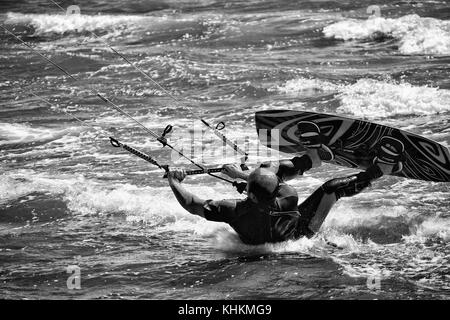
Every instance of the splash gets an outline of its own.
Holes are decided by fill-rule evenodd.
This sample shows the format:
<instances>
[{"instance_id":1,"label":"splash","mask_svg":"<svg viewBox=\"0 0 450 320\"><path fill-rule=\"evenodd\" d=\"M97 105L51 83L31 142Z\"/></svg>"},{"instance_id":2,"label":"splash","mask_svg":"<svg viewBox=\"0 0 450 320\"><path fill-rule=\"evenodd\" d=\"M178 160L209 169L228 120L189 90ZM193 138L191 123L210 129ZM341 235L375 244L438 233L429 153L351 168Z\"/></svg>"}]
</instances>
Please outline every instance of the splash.
<instances>
[{"instance_id":1,"label":"splash","mask_svg":"<svg viewBox=\"0 0 450 320\"><path fill-rule=\"evenodd\" d=\"M25 196L36 192L47 193L54 195L59 195L65 192L67 182L62 180L54 179L44 175L35 175L31 170L21 170L14 174L6 174L0 175L0 205L4 206L13 201Z\"/></svg>"},{"instance_id":2,"label":"splash","mask_svg":"<svg viewBox=\"0 0 450 320\"><path fill-rule=\"evenodd\" d=\"M407 15L399 18L386 18L378 17L365 20L359 20L351 19L338 22L325 27L323 31L326 37L346 40L374 40L389 37L399 40L399 52L410 55L417 54L425 54L446 55L450 54L450 22L432 18L424 18L417 15Z\"/></svg>"},{"instance_id":3,"label":"splash","mask_svg":"<svg viewBox=\"0 0 450 320\"><path fill-rule=\"evenodd\" d=\"M153 227L159 232L175 231L190 232L202 238L212 239L215 246L224 250L248 250L249 246L244 245L233 230L227 224L208 221L188 213L177 203L169 187L144 187L127 183L113 184L92 179L87 179L81 175L55 175L36 173L31 170L20 170L15 173L0 175L0 197L2 205L34 193L46 194L50 199L60 195L74 215L94 215L125 214L127 221L143 223ZM327 245L327 238L340 247L357 250L359 245L369 240L381 243L425 241L431 239L438 239L445 242L449 241L449 219L437 213L424 215L421 211L413 211L403 204L382 206L373 208L353 208L355 198L337 204L326 220L319 234L312 239L302 239L276 244L266 244L256 249L268 252L307 252L322 249ZM210 186L190 185L188 189L206 199L237 198L234 190L218 183Z\"/></svg>"},{"instance_id":4,"label":"splash","mask_svg":"<svg viewBox=\"0 0 450 320\"><path fill-rule=\"evenodd\" d=\"M411 243L419 242L422 243L426 242L429 239L437 239L445 242L449 242L450 238L450 220L440 217L432 217L425 220L420 224L414 228L414 232L409 236L405 237L405 241Z\"/></svg>"},{"instance_id":5,"label":"splash","mask_svg":"<svg viewBox=\"0 0 450 320\"><path fill-rule=\"evenodd\" d=\"M362 209L350 209L344 205L337 209L326 222L320 234L330 242L336 244L339 249L329 253L329 257L343 267L344 273L350 276L367 278L368 282L377 278L381 286L381 290L388 290L392 279L403 279L420 287L449 287L443 275L448 274L448 261L449 219L437 215L425 216L421 213L414 213L402 206L397 206L390 208ZM373 237L364 239L360 236L363 229L367 235L382 234L377 240ZM385 243L386 239L392 238L393 235L397 239L391 243Z\"/></svg>"},{"instance_id":6,"label":"splash","mask_svg":"<svg viewBox=\"0 0 450 320\"><path fill-rule=\"evenodd\" d=\"M206 237L213 237L217 230L225 229L231 232L232 228L227 228L225 225L206 221L185 211L178 203L169 187L144 187L126 183L120 184L112 184L86 178L80 175L51 175L40 173L36 173L31 170L21 170L13 174L0 175L0 205L6 205L10 202L33 193L45 193L50 199L60 195L66 203L69 210L75 215L87 216L94 215L124 214L127 221L143 223L150 227L156 227L158 232L177 231L191 232ZM187 187L196 194L201 194L205 199L218 198L220 193L222 197L235 198L234 190L222 185L213 185L212 187L194 186Z\"/></svg>"}]
</instances>

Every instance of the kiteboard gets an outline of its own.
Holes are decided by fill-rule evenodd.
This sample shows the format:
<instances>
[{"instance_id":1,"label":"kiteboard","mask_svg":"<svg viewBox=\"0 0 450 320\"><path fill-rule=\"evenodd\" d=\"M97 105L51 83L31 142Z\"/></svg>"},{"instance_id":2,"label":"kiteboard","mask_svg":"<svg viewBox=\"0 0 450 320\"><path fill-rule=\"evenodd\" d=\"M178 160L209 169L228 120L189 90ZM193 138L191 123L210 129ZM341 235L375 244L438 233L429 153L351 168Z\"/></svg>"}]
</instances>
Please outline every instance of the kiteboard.
<instances>
[{"instance_id":1,"label":"kiteboard","mask_svg":"<svg viewBox=\"0 0 450 320\"><path fill-rule=\"evenodd\" d=\"M336 165L365 170L371 165L377 154L378 145L382 137L390 136L399 140L404 144L405 149L402 170L392 174L398 176L413 179L438 182L450 182L450 153L448 148L441 144L419 135L395 128L371 122L334 115L313 112L286 110L270 110L256 112L255 119L259 140L265 146L287 153L297 153L306 151L298 136L298 124L301 120L316 123L324 137L324 142L333 152L335 156L333 160L325 161Z\"/></svg>"}]
</instances>

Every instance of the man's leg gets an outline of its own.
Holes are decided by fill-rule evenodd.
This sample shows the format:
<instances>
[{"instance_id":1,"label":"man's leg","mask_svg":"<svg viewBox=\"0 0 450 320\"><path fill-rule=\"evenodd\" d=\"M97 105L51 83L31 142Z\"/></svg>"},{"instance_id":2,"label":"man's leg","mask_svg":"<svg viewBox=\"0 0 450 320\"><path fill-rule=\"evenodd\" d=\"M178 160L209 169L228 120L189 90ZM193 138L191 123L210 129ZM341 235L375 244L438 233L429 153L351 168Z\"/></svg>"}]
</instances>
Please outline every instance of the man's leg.
<instances>
[{"instance_id":1,"label":"man's leg","mask_svg":"<svg viewBox=\"0 0 450 320\"><path fill-rule=\"evenodd\" d=\"M353 196L359 193L369 186L373 180L377 179L383 175L383 173L377 164L367 170L358 174L342 178L333 179L326 182L302 203L297 207L301 215L299 229L299 236L306 236L310 237L314 235L314 233L318 232L328 214L333 206L340 198Z\"/></svg>"},{"instance_id":2,"label":"man's leg","mask_svg":"<svg viewBox=\"0 0 450 320\"><path fill-rule=\"evenodd\" d=\"M301 216L298 228L299 236L306 236L310 237L319 230L332 207L341 197L347 197L355 195L359 193L371 184L371 181L379 178L385 174L389 174L402 170L402 162L404 147L402 142L392 137L386 136L379 141L377 156L374 159L374 164L365 171L358 174L343 178L339 178L331 180L325 183L301 204L298 207ZM323 143L324 139L319 127L313 122L304 121L298 123L298 130L299 138L304 146L311 150L317 151L312 154L311 160L314 164L314 156L322 160L330 160L334 159L334 155L331 149Z\"/></svg>"}]
</instances>

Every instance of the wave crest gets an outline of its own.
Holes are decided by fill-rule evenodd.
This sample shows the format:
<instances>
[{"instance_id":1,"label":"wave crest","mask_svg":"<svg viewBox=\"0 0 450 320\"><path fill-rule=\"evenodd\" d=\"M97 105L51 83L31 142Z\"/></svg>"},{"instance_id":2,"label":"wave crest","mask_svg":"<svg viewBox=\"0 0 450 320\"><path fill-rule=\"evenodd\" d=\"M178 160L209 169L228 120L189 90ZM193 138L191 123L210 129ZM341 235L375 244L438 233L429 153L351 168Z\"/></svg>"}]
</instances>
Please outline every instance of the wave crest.
<instances>
[{"instance_id":1,"label":"wave crest","mask_svg":"<svg viewBox=\"0 0 450 320\"><path fill-rule=\"evenodd\" d=\"M338 109L338 111L355 115L361 117L387 117L395 115L427 115L450 111L450 91L426 86L416 86L406 83L396 83L388 81L382 81L370 79L360 79L354 84L349 86L345 86L343 90L338 96L341 101L341 105Z\"/></svg>"},{"instance_id":2,"label":"wave crest","mask_svg":"<svg viewBox=\"0 0 450 320\"><path fill-rule=\"evenodd\" d=\"M59 34L63 34L69 32L92 32L98 30L117 30L129 27L145 19L146 17L129 15L82 15L46 14L27 14L8 12L5 24L31 26L34 30L34 35Z\"/></svg>"},{"instance_id":3,"label":"wave crest","mask_svg":"<svg viewBox=\"0 0 450 320\"><path fill-rule=\"evenodd\" d=\"M351 19L338 22L325 27L323 31L326 37L344 40L359 40L366 39L370 40L389 37L395 38L400 41L399 50L401 53L410 55L417 54L427 54L446 55L450 54L450 22L432 18L423 18L417 15L407 15L399 18L387 18L379 17L362 20Z\"/></svg>"},{"instance_id":4,"label":"wave crest","mask_svg":"<svg viewBox=\"0 0 450 320\"><path fill-rule=\"evenodd\" d=\"M380 80L364 78L357 81L356 83L347 85L343 84L335 84L325 81L300 78L288 81L285 85L278 87L279 92L287 94L299 94L304 95L305 91L312 92L337 92L336 97L342 102L337 111L363 118L383 118L398 115L427 115L450 111L450 90L436 88L425 86L414 86L405 82L397 83L391 80Z\"/></svg>"}]
</instances>

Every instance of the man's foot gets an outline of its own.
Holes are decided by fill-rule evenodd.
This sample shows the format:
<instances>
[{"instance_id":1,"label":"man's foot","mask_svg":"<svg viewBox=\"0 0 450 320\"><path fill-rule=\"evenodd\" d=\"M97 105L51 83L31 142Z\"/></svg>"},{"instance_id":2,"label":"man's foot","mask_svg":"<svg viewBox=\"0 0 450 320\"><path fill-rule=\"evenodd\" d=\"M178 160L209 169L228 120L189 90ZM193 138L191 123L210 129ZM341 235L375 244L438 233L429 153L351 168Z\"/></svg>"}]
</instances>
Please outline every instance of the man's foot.
<instances>
[{"instance_id":1,"label":"man's foot","mask_svg":"<svg viewBox=\"0 0 450 320\"><path fill-rule=\"evenodd\" d=\"M315 123L308 121L301 121L297 123L298 132L298 136L303 146L309 149L316 150L321 160L330 161L334 159L334 154L330 148L326 145L322 143L324 140L324 136L321 134L320 129Z\"/></svg>"},{"instance_id":2,"label":"man's foot","mask_svg":"<svg viewBox=\"0 0 450 320\"><path fill-rule=\"evenodd\" d=\"M404 152L404 144L399 140L389 136L386 136L381 139L379 143L378 152L377 156L373 160L374 164L378 165L378 166L384 174L389 174L396 173L402 171L403 167L402 161Z\"/></svg>"}]
</instances>

